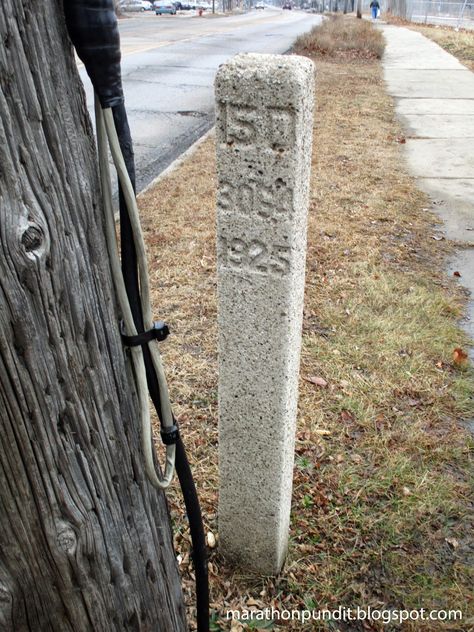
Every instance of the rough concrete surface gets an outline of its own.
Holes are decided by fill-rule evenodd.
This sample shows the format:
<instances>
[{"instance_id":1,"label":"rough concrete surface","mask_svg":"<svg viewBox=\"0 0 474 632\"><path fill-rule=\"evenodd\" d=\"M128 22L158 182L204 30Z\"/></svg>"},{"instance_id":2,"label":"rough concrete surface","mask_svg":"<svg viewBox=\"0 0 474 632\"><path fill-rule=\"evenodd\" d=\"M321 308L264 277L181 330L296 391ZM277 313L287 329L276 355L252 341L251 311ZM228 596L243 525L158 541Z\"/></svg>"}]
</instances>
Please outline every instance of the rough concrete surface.
<instances>
[{"instance_id":1,"label":"rough concrete surface","mask_svg":"<svg viewBox=\"0 0 474 632\"><path fill-rule=\"evenodd\" d=\"M218 224L217 228L219 327L219 459L220 463L219 532L221 551L240 566L264 574L274 574L280 570L286 555L290 513L304 286L307 218L314 94L314 69L311 61L301 56L238 55L219 69L216 79L216 132L218 183Z\"/></svg>"},{"instance_id":2,"label":"rough concrete surface","mask_svg":"<svg viewBox=\"0 0 474 632\"><path fill-rule=\"evenodd\" d=\"M387 67L409 69L420 69L424 70L431 69L437 70L446 69L458 69L463 67L458 60L450 55L446 55L444 50L439 47L425 47L425 42L426 38L420 33L413 31L409 31L409 35L405 33L397 34L396 37L400 45L392 45L396 42L392 39L393 44L388 46L384 55L384 65Z\"/></svg>"},{"instance_id":3,"label":"rough concrete surface","mask_svg":"<svg viewBox=\"0 0 474 632\"><path fill-rule=\"evenodd\" d=\"M407 140L405 148L407 157L413 174L419 178L458 179L465 179L472 178L474 173L474 159L473 144L474 134L470 137L460 139L454 134L448 136L448 129L444 138L431 139L424 137L412 138ZM419 123L419 128L428 132L429 126L429 120L423 125ZM458 126L463 127L462 116Z\"/></svg>"},{"instance_id":4,"label":"rough concrete surface","mask_svg":"<svg viewBox=\"0 0 474 632\"><path fill-rule=\"evenodd\" d=\"M474 74L451 55L419 33L400 27L382 26L387 42L387 46L383 61L385 78L389 93L395 97L397 112L406 130L408 139L404 150L409 169L416 178L421 189L428 193L433 201L433 207L444 221L447 237L459 242L462 249L449 265L449 271L461 272L460 282L474 294ZM474 301L469 304L469 319L465 327L473 335Z\"/></svg>"},{"instance_id":5,"label":"rough concrete surface","mask_svg":"<svg viewBox=\"0 0 474 632\"><path fill-rule=\"evenodd\" d=\"M440 115L442 112L448 116L455 115L468 115L472 106L472 100L468 99L456 98L452 99L432 98L428 99L424 98L404 98L397 101L397 112L401 115Z\"/></svg>"},{"instance_id":6,"label":"rough concrete surface","mask_svg":"<svg viewBox=\"0 0 474 632\"><path fill-rule=\"evenodd\" d=\"M443 220L446 237L451 240L458 241L474 246L474 178L468 179L452 178L454 179L424 178L419 180L421 187L434 199L436 210Z\"/></svg>"},{"instance_id":7,"label":"rough concrete surface","mask_svg":"<svg viewBox=\"0 0 474 632\"><path fill-rule=\"evenodd\" d=\"M410 135L417 137L424 135L425 138L443 138L463 139L471 137L474 127L474 115L467 115L459 116L459 114L430 114L426 113L417 115L412 113L406 121L406 126L409 130Z\"/></svg>"},{"instance_id":8,"label":"rough concrete surface","mask_svg":"<svg viewBox=\"0 0 474 632\"><path fill-rule=\"evenodd\" d=\"M425 70L417 69L405 69L393 67L387 67L387 82L393 95L399 98L415 97L428 99L435 98L452 99L454 94L458 94L457 98L474 99L474 86L469 76L472 72L460 65L461 69L439 70L429 69ZM433 41L428 43L437 46Z\"/></svg>"}]
</instances>

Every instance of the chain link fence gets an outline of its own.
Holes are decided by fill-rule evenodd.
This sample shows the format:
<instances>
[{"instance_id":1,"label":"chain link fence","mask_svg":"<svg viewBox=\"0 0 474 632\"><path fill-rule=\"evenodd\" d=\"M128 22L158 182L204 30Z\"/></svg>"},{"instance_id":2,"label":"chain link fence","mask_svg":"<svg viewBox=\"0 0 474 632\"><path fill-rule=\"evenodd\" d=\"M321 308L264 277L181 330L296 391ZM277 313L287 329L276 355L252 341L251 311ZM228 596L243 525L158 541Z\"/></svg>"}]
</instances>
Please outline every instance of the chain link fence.
<instances>
[{"instance_id":1,"label":"chain link fence","mask_svg":"<svg viewBox=\"0 0 474 632\"><path fill-rule=\"evenodd\" d=\"M409 21L420 23L454 27L455 28L474 29L474 0L379 0L382 14L388 13ZM357 0L292 0L292 5L318 12L354 12L357 5ZM361 0L362 12L370 14L370 0Z\"/></svg>"},{"instance_id":2,"label":"chain link fence","mask_svg":"<svg viewBox=\"0 0 474 632\"><path fill-rule=\"evenodd\" d=\"M474 29L474 0L451 0L447 1L441 0L387 0L381 4L383 10L387 10L394 15L413 22L449 26L460 28Z\"/></svg>"}]
</instances>

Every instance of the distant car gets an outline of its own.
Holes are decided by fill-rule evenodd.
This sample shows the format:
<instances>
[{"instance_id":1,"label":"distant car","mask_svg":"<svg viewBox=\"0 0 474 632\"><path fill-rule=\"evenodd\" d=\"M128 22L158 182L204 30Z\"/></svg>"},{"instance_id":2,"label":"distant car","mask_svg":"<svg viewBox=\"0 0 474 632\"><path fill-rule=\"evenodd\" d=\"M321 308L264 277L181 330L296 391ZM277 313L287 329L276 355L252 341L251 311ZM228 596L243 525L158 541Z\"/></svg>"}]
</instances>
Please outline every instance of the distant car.
<instances>
[{"instance_id":1,"label":"distant car","mask_svg":"<svg viewBox=\"0 0 474 632\"><path fill-rule=\"evenodd\" d=\"M153 9L153 3L148 0L141 0L141 4L142 8L144 11L148 11Z\"/></svg>"},{"instance_id":2,"label":"distant car","mask_svg":"<svg viewBox=\"0 0 474 632\"><path fill-rule=\"evenodd\" d=\"M283 9L290 10L292 10L292 7L291 3L288 2L283 5Z\"/></svg>"},{"instance_id":3,"label":"distant car","mask_svg":"<svg viewBox=\"0 0 474 632\"><path fill-rule=\"evenodd\" d=\"M154 3L155 13L157 15L163 15L165 14L176 15L176 9L174 5L170 3L156 2Z\"/></svg>"},{"instance_id":4,"label":"distant car","mask_svg":"<svg viewBox=\"0 0 474 632\"><path fill-rule=\"evenodd\" d=\"M255 9L265 9L265 4L263 2L259 2L255 5Z\"/></svg>"},{"instance_id":5,"label":"distant car","mask_svg":"<svg viewBox=\"0 0 474 632\"><path fill-rule=\"evenodd\" d=\"M141 0L121 0L121 2L119 2L119 9L122 11L127 12L144 11Z\"/></svg>"}]
</instances>

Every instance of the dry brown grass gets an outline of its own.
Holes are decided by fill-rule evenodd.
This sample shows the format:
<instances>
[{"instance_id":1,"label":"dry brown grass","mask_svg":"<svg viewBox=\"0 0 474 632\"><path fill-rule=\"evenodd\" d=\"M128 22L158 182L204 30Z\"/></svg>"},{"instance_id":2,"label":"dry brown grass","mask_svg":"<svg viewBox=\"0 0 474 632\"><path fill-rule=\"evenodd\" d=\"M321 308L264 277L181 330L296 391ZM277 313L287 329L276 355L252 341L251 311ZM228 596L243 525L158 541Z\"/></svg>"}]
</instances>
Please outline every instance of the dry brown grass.
<instances>
[{"instance_id":1,"label":"dry brown grass","mask_svg":"<svg viewBox=\"0 0 474 632\"><path fill-rule=\"evenodd\" d=\"M452 27L429 25L421 25L408 22L387 15L387 22L394 24L401 25L419 32L435 42L455 57L470 70L474 70L474 31L463 29L457 31Z\"/></svg>"},{"instance_id":2,"label":"dry brown grass","mask_svg":"<svg viewBox=\"0 0 474 632\"><path fill-rule=\"evenodd\" d=\"M400 608L460 608L467 618L472 602L472 440L458 421L472 409L472 373L453 364L452 350L467 343L456 323L463 309L463 296L440 271L450 244L432 239L439 234L427 200L406 173L401 153L402 132L394 117L393 102L386 94L379 62L347 63L317 60L317 87L300 396L289 557L285 570L276 578L251 577L229 569L216 550L211 551L210 573L214 631L231 629L224 612L249 607L306 608L367 605ZM163 348L171 392L201 498L206 529L217 534L217 406L215 231L215 173L213 140L209 138L188 161L139 200L148 243L156 317L167 319L173 333ZM194 618L188 529L177 484L169 493L177 548L192 629ZM469 624L417 623L405 625L406 631L469 630ZM391 629L375 623L370 627L354 624L336 627L343 632ZM323 624L286 625L295 632L336 629ZM322 376L329 385L322 389L304 379L313 376Z\"/></svg>"},{"instance_id":3,"label":"dry brown grass","mask_svg":"<svg viewBox=\"0 0 474 632\"><path fill-rule=\"evenodd\" d=\"M303 54L316 54L334 58L349 57L360 59L370 59L381 58L385 45L384 38L380 31L374 28L368 21L339 16L332 16L325 20L321 26L314 27L310 32L298 38L295 45L295 52Z\"/></svg>"}]
</instances>

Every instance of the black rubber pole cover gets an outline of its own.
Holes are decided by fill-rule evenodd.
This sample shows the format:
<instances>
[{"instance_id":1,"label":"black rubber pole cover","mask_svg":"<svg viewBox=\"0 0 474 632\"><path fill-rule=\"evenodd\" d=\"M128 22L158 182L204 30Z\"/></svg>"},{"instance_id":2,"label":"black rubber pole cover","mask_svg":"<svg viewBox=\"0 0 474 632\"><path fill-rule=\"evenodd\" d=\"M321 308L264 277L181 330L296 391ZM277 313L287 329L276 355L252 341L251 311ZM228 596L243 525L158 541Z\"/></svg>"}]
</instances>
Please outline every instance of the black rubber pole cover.
<instances>
[{"instance_id":1,"label":"black rubber pole cover","mask_svg":"<svg viewBox=\"0 0 474 632\"><path fill-rule=\"evenodd\" d=\"M100 101L102 108L112 107L122 103L124 99L123 94L120 63L121 59L120 40L113 0L64 0L64 10L68 31L77 53L84 65Z\"/></svg>"},{"instance_id":2,"label":"black rubber pole cover","mask_svg":"<svg viewBox=\"0 0 474 632\"><path fill-rule=\"evenodd\" d=\"M194 565L195 575L197 632L209 632L210 627L209 616L210 615L208 565L208 558L200 505L191 470L182 439L179 436L176 446L176 470L179 480L184 500L189 523L192 542L192 557Z\"/></svg>"},{"instance_id":3,"label":"black rubber pole cover","mask_svg":"<svg viewBox=\"0 0 474 632\"><path fill-rule=\"evenodd\" d=\"M136 250L134 245L133 232L121 185L119 184L119 203L120 217L121 251L122 271L129 301L137 332L142 333L144 329L143 319L141 307ZM123 102L112 108L112 112L120 146L133 189L136 192L136 181L133 146L125 107ZM144 346L145 363L147 361L148 346ZM159 415L161 422L161 411Z\"/></svg>"}]
</instances>

